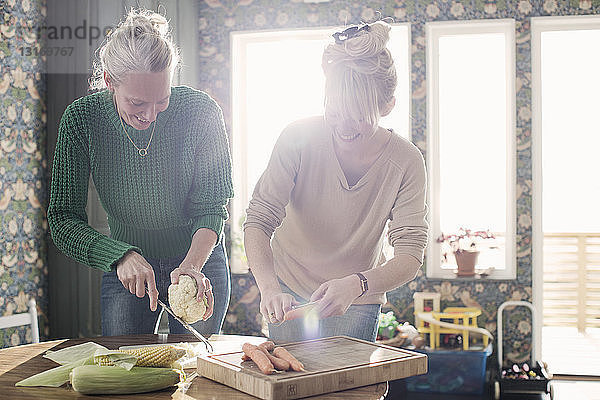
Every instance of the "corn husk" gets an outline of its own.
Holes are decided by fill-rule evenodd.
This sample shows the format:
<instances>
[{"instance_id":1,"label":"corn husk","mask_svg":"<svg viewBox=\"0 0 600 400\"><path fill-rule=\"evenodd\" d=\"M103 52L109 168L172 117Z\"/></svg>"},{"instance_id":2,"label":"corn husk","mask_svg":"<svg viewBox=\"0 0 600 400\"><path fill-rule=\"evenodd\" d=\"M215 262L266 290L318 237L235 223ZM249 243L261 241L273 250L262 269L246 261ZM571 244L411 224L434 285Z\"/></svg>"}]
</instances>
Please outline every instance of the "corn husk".
<instances>
[{"instance_id":1,"label":"corn husk","mask_svg":"<svg viewBox=\"0 0 600 400\"><path fill-rule=\"evenodd\" d=\"M59 387L68 382L70 373L74 368L79 366L93 364L94 362L93 358L96 351L101 349L108 350L104 347L94 342L87 342L82 344L69 347L56 351L47 351L43 357L51 360L61 365L61 366L39 373L16 383L15 386L38 386Z\"/></svg>"},{"instance_id":2,"label":"corn husk","mask_svg":"<svg viewBox=\"0 0 600 400\"><path fill-rule=\"evenodd\" d=\"M180 373L174 369L166 368L133 367L130 371L116 366L83 365L75 368L71 371L70 380L73 389L84 394L123 394L144 393L164 389L176 385L180 380Z\"/></svg>"},{"instance_id":3,"label":"corn husk","mask_svg":"<svg viewBox=\"0 0 600 400\"><path fill-rule=\"evenodd\" d=\"M42 372L15 383L15 386L36 386L59 387L68 382L70 373L74 368L85 365L90 365L94 363L92 355L86 359L83 359L67 364L48 370Z\"/></svg>"},{"instance_id":4,"label":"corn husk","mask_svg":"<svg viewBox=\"0 0 600 400\"><path fill-rule=\"evenodd\" d=\"M99 359L102 357L107 357L112 365L118 366L127 370L131 370L133 366L135 366L138 359L136 355L124 353L124 352L116 350L98 349L94 354L94 364L99 364Z\"/></svg>"},{"instance_id":5,"label":"corn husk","mask_svg":"<svg viewBox=\"0 0 600 400\"><path fill-rule=\"evenodd\" d=\"M70 373L74 368L85 365L93 365L98 356L107 355L110 357L113 364L125 369L130 370L135 364L137 360L136 356L123 353L118 351L110 350L94 342L88 342L56 351L48 351L42 356L62 365L42 372L17 382L14 386L36 386L59 387L68 382Z\"/></svg>"},{"instance_id":6,"label":"corn husk","mask_svg":"<svg viewBox=\"0 0 600 400\"><path fill-rule=\"evenodd\" d=\"M137 393L159 390L186 381L182 369L179 373L171 368L158 368L134 367L138 360L139 356L135 354L129 354L124 351L136 353L131 350L110 350L94 342L87 342L82 344L55 351L48 351L42 356L62 365L18 381L14 386L36 386L59 387L73 379L73 371L77 369L74 380L80 392L91 394L114 394ZM112 366L108 367L98 365L99 359L108 357ZM171 352L173 357L183 355L185 351L174 347ZM106 386L99 389L94 386L95 382L99 382ZM95 371L100 374L96 377L87 377ZM131 383L122 383L123 376L127 378ZM84 381L83 377L92 382L91 386ZM112 382L118 378L121 379L112 387ZM174 362L170 365L175 366L179 364ZM134 374L127 374L134 369ZM107 370L98 368L112 368ZM82 367L94 367L80 369Z\"/></svg>"},{"instance_id":7,"label":"corn husk","mask_svg":"<svg viewBox=\"0 0 600 400\"><path fill-rule=\"evenodd\" d=\"M69 347L56 351L48 351L42 356L62 365L71 363L94 355L97 350L108 350L107 348L94 342L86 342L81 344Z\"/></svg>"}]
</instances>

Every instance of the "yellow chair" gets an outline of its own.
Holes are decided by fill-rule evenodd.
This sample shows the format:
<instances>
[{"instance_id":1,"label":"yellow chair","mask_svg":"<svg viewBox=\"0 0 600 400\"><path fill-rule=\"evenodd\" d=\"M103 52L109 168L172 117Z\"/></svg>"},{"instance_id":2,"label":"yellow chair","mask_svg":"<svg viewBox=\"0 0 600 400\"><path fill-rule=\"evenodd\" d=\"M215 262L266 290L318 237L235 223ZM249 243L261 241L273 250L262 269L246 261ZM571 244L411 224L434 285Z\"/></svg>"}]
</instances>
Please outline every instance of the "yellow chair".
<instances>
[{"instance_id":1,"label":"yellow chair","mask_svg":"<svg viewBox=\"0 0 600 400\"><path fill-rule=\"evenodd\" d=\"M462 325L465 327L473 327L477 328L477 317L482 314L480 309L473 307L447 307L441 312L433 312L432 315L434 319L444 322L450 322L457 325ZM431 335L435 337L435 347L440 347L440 334L462 334L463 342L463 349L468 351L470 338L469 335L469 330L465 329L464 330L437 326L430 323L432 330ZM489 338L484 335L483 340L484 347L487 346Z\"/></svg>"},{"instance_id":2,"label":"yellow chair","mask_svg":"<svg viewBox=\"0 0 600 400\"><path fill-rule=\"evenodd\" d=\"M440 293L432 292L415 292L413 296L414 302L415 328L417 328L418 332L424 335L429 334L430 344L430 348L435 348L435 337L433 332L434 327L430 324L425 322L419 315L427 315L431 316L433 312L440 312L440 300L441 296ZM431 311L425 311L425 308L429 308Z\"/></svg>"}]
</instances>

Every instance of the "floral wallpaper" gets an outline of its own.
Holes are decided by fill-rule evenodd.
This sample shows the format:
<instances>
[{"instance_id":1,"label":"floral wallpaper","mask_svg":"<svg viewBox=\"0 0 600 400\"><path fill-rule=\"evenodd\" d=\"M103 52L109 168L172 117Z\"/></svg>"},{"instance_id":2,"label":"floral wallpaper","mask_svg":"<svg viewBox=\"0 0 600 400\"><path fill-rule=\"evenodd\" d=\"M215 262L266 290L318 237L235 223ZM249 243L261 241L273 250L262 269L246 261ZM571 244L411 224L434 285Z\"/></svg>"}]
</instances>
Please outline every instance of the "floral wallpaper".
<instances>
[{"instance_id":1,"label":"floral wallpaper","mask_svg":"<svg viewBox=\"0 0 600 400\"><path fill-rule=\"evenodd\" d=\"M341 26L388 16L394 17L395 22L410 22L412 43L412 139L422 152L426 154L426 74L425 23L429 21L512 18L516 20L516 37L517 175L517 226L518 266L517 279L509 281L437 280L427 279L422 272L417 279L390 293L384 311L393 310L399 320L413 321L413 307L412 296L415 291L435 291L441 293L442 306L475 306L484 310L478 324L496 333L497 306L508 300L532 301L531 225L532 221L531 122L531 100L530 17L554 15L571 15L596 14L600 12L600 0L445 0L425 1L413 0L359 1L336 0L307 4L300 0L283 1L271 0L205 0L199 4L198 24L200 69L199 76L200 87L216 98L223 108L227 122L231 123L230 74L230 54L229 35L231 31L333 26ZM224 328L226 332L260 334L259 293L249 275L234 276L232 303ZM512 362L521 362L530 358L531 338L531 314L523 307L505 311L504 353Z\"/></svg>"},{"instance_id":2,"label":"floral wallpaper","mask_svg":"<svg viewBox=\"0 0 600 400\"><path fill-rule=\"evenodd\" d=\"M600 14L600 0L438 0L430 1L408 0L336 0L308 4L300 0L205 0L198 2L198 31L199 87L214 96L223 108L227 122L231 122L229 33L233 31L328 26L350 24L383 16L393 16L396 22L410 22L412 42L412 138L422 152L426 152L426 116L425 45L424 24L429 21L502 18L514 18L516 22L517 119L518 275L515 281L428 280L422 274L412 282L390 293L385 309L394 311L400 320L412 320L412 294L416 291L436 291L441 293L444 306L457 305L478 306L484 311L479 323L495 333L497 306L507 300L531 300L531 97L530 16ZM38 304L42 340L48 336L47 319L47 286L45 202L49 172L45 151L45 90L43 57L23 54L19 49L25 46L40 49L42 45L30 31L15 27L42 26L46 12L46 0L0 0L0 291L0 316L27 311L27 300L34 297ZM262 326L258 309L259 293L251 274L234 276L231 303L224 328L225 333L260 334ZM516 362L529 358L531 318L527 310L517 309L505 312L507 323L504 351L508 358ZM32 341L30 328L0 330L0 348Z\"/></svg>"},{"instance_id":3,"label":"floral wallpaper","mask_svg":"<svg viewBox=\"0 0 600 400\"><path fill-rule=\"evenodd\" d=\"M0 227L0 315L10 315L28 311L28 302L30 298L36 299L40 320L40 336L48 335L46 319L47 306L46 223L44 209L47 166L45 150L45 105L44 60L35 55L24 55L23 48L41 48L33 30L21 29L16 27L40 26L45 17L45 1L21 0L0 0ZM0 330L0 348L31 342L31 330L29 326Z\"/></svg>"}]
</instances>

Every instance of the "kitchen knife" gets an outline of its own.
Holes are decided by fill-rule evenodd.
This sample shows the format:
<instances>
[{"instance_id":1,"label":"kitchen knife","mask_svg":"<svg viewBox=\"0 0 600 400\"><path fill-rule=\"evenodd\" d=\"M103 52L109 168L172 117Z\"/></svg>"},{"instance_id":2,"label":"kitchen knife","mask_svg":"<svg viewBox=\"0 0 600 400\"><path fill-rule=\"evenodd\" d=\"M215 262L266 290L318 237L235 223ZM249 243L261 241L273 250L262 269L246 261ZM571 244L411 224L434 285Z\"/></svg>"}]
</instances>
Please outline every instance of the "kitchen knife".
<instances>
[{"instance_id":1,"label":"kitchen knife","mask_svg":"<svg viewBox=\"0 0 600 400\"><path fill-rule=\"evenodd\" d=\"M180 323L198 339L205 344L206 348L209 353L213 353L214 349L210 342L194 328L189 324L175 314L168 305L167 305L159 299L157 299L158 304L166 311L177 321ZM148 290L146 287L146 293Z\"/></svg>"},{"instance_id":2,"label":"kitchen knife","mask_svg":"<svg viewBox=\"0 0 600 400\"><path fill-rule=\"evenodd\" d=\"M310 307L315 305L319 302L318 301L314 301L312 302L308 302L306 303L293 306L292 305L292 309L297 309L306 307Z\"/></svg>"}]
</instances>

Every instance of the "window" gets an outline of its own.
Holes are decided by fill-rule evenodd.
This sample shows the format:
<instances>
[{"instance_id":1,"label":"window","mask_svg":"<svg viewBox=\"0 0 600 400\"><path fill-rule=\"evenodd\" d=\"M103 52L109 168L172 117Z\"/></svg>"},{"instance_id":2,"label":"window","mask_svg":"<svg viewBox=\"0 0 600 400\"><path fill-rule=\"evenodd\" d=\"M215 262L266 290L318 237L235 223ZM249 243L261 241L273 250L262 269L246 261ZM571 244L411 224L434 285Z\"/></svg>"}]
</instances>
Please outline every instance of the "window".
<instances>
[{"instance_id":1,"label":"window","mask_svg":"<svg viewBox=\"0 0 600 400\"><path fill-rule=\"evenodd\" d=\"M514 117L515 57L514 20L491 20L483 21L435 22L426 24L427 43L428 121L428 156L430 227L431 231L427 257L427 276L433 278L455 278L456 262L451 252L446 260L442 262L442 246L435 240L441 235L456 232L461 228L491 231L497 239L484 241L476 267L479 272L489 269L491 279L515 278L516 274L515 235L515 170Z\"/></svg>"},{"instance_id":2,"label":"window","mask_svg":"<svg viewBox=\"0 0 600 400\"><path fill-rule=\"evenodd\" d=\"M251 32L232 32L232 148L235 197L231 209L232 259L232 271L240 273L248 271L243 250L241 226L245 218L245 212L254 187L267 164L275 141L286 125L300 118L323 113L324 76L321 67L321 58L325 46L330 43L334 28L322 29ZM391 128L408 138L409 126L410 83L409 78L410 30L408 24L393 25L388 47L395 59L398 78L398 87L396 93L396 107L392 113L381 121L382 126Z\"/></svg>"},{"instance_id":3,"label":"window","mask_svg":"<svg viewBox=\"0 0 600 400\"><path fill-rule=\"evenodd\" d=\"M532 175L533 179L532 252L532 284L534 304L541 316L532 328L534 332L543 332L535 342L538 353L535 358L547 360L557 367L556 373L574 375L593 370L598 371L598 364L582 367L581 358L593 364L594 360L587 354L572 353L568 360L556 350L555 344L577 335L583 339L600 328L600 227L597 208L600 201L600 183L596 175L600 165L596 150L600 147L598 101L600 89L600 54L597 50L600 39L600 16L545 17L532 18L531 28L532 68Z\"/></svg>"}]
</instances>

